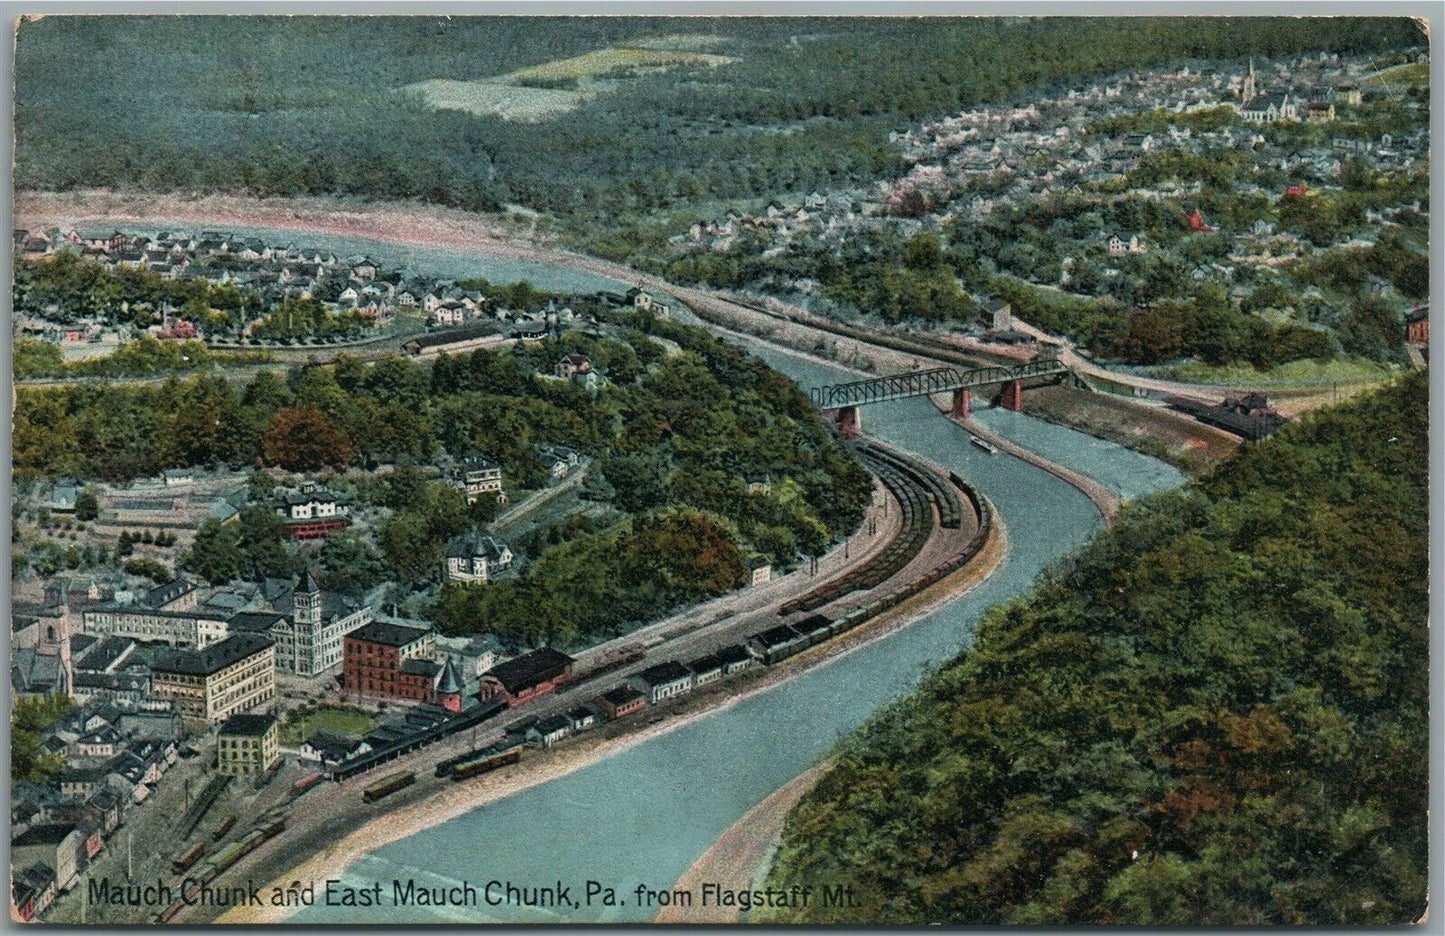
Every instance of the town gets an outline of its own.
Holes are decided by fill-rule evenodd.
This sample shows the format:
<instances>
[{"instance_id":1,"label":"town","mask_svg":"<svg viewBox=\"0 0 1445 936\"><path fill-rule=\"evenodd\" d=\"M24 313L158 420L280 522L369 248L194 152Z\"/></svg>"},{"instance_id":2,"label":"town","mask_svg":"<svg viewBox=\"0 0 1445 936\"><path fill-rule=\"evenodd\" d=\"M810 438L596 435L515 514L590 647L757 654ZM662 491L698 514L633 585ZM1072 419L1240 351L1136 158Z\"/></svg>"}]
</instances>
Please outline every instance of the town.
<instances>
[{"instance_id":1,"label":"town","mask_svg":"<svg viewBox=\"0 0 1445 936\"><path fill-rule=\"evenodd\" d=\"M542 772L571 750L682 718L849 648L950 578L1003 559L1004 522L970 477L861 432L857 405L826 406L706 326L717 323L682 287L710 287L778 328L797 323L767 304L780 299L842 323L815 333L854 336L852 357L827 340L792 347L861 381L893 360L900 384L935 363L1049 366L1071 381L1079 361L1130 379L1372 377L1426 368L1428 343L1428 113L1419 47L1383 56L1331 53L1233 59L1134 71L919 122L888 137L907 170L900 177L779 196L669 228L637 269L678 285L678 295L638 285L568 290L420 274L400 262L222 229L14 229L15 444L12 513L12 898L19 920L75 924L107 904L106 923L198 922L242 876L234 869L275 839L311 849L324 834L482 778ZM1168 396L1166 407L1239 441L1261 441L1287 423L1265 394L1231 386L1220 402ZM806 906L811 894L705 884L702 905ZM1124 497L1094 497L1076 473L1052 468L1112 521ZM967 427L975 391L955 383L948 417ZM999 410L1021 412L1022 380L998 378ZM969 436L980 459L1014 448L988 434ZM664 907L671 892L638 886L636 897Z\"/></svg>"},{"instance_id":2,"label":"town","mask_svg":"<svg viewBox=\"0 0 1445 936\"><path fill-rule=\"evenodd\" d=\"M900 178L743 211L734 209L673 236L652 266L669 278L770 294L825 313L894 323L922 321L1010 338L990 322L1001 301L1030 323L1077 341L1097 356L1150 373L1211 374L1198 366L1181 368L1180 357L1219 367L1244 362L1262 371L1293 362L1334 358L1405 362L1404 323L1426 318L1428 102L1418 82L1425 52L1415 49L1384 59L1321 53L1283 61L1243 60L1116 75L1106 81L1017 104L984 106L892 135L911 168Z\"/></svg>"}]
</instances>

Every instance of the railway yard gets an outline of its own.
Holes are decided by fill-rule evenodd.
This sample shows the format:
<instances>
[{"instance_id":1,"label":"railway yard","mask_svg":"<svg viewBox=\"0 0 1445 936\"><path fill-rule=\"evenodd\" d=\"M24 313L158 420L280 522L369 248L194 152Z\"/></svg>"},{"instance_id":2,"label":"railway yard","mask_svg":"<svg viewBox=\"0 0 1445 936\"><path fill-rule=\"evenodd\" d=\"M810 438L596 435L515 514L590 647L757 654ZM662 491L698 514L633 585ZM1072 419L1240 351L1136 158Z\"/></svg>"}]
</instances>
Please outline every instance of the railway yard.
<instances>
[{"instance_id":1,"label":"railway yard","mask_svg":"<svg viewBox=\"0 0 1445 936\"><path fill-rule=\"evenodd\" d=\"M377 752L329 771L290 762L259 788L241 780L218 786L215 802L201 822L164 820L146 835L145 855L133 868L134 880L164 881L175 895L171 906L108 906L105 918L118 924L169 921L194 923L213 918L227 908L199 901L201 894L222 894L229 886L267 882L295 867L303 856L323 853L336 844L336 829L356 829L385 812L417 806L453 787L489 774L520 787L550 775L548 764L572 746L592 746L715 704L758 685L778 663L814 647L808 662L827 656L833 639L896 607L967 563L982 547L990 529L990 508L961 479L866 439L855 444L858 455L881 482L869 521L874 535L860 538L857 550L825 566L813 577L801 576L784 601L774 592L769 603L695 615L687 623L632 639L631 653L607 644L579 657L576 677L556 692L517 707L475 705L450 730L436 729L424 740ZM662 662L694 660L740 644L750 648L753 668L593 728L578 739L542 749L521 745L521 727L573 710ZM79 921L81 887L57 904L56 922ZM112 885L125 878L125 855L112 855L108 866ZM193 803L212 792L200 789Z\"/></svg>"}]
</instances>

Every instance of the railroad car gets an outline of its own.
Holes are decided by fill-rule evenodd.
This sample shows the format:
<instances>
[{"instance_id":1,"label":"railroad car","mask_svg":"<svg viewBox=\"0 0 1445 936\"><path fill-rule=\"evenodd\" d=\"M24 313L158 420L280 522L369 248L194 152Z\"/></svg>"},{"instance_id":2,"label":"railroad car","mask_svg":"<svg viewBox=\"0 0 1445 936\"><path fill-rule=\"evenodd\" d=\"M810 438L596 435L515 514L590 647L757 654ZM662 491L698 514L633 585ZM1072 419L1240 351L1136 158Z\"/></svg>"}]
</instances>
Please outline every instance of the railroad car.
<instances>
[{"instance_id":1,"label":"railroad car","mask_svg":"<svg viewBox=\"0 0 1445 936\"><path fill-rule=\"evenodd\" d=\"M220 841L234 826L236 822L236 817L232 815L222 822L213 834L213 841Z\"/></svg>"},{"instance_id":2,"label":"railroad car","mask_svg":"<svg viewBox=\"0 0 1445 936\"><path fill-rule=\"evenodd\" d=\"M467 760L455 766L451 775L453 780L461 781L498 769L503 766L516 763L520 760L523 748L522 744L512 744L508 745L495 745L478 752Z\"/></svg>"},{"instance_id":3,"label":"railroad car","mask_svg":"<svg viewBox=\"0 0 1445 936\"><path fill-rule=\"evenodd\" d=\"M403 771L386 777L367 787L363 792L363 800L369 804L415 783L415 771Z\"/></svg>"},{"instance_id":4,"label":"railroad car","mask_svg":"<svg viewBox=\"0 0 1445 936\"><path fill-rule=\"evenodd\" d=\"M204 851L204 843L197 843L174 859L171 864L173 874L180 874L186 871L200 858Z\"/></svg>"}]
</instances>

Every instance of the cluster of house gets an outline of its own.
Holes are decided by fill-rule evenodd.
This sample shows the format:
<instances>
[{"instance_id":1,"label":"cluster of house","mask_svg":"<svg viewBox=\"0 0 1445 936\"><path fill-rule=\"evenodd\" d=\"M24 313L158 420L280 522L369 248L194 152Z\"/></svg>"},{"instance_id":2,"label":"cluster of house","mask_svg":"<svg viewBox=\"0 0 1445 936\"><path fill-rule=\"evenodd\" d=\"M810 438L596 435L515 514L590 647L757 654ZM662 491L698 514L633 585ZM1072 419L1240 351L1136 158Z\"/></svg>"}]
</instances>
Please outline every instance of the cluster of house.
<instances>
[{"instance_id":1,"label":"cluster of house","mask_svg":"<svg viewBox=\"0 0 1445 936\"><path fill-rule=\"evenodd\" d=\"M1299 121L1333 122L1339 107L1365 104L1361 82L1371 62L1323 54L1275 64L1266 76L1256 72L1253 60L1241 76L1189 70L1122 75L1094 86L1023 106L983 107L895 135L913 169L902 181L884 184L884 206L897 205L912 191L923 192L937 205L966 196L976 179L1010 175L999 191L975 195L952 207L953 213L974 217L1060 191L1082 191L1090 184L1122 181L1146 154L1163 149L1195 154L1211 148L1251 148L1262 167L1310 171L1328 178L1339 171L1340 159L1335 147L1273 147L1263 135L1247 127L1198 132L1177 123L1165 133L1098 134L1093 129L1109 121L1162 109L1182 114L1228 106L1247 124ZM1423 131L1407 140L1365 141L1364 153L1383 168L1394 168L1424 157L1427 134Z\"/></svg>"},{"instance_id":2,"label":"cluster of house","mask_svg":"<svg viewBox=\"0 0 1445 936\"><path fill-rule=\"evenodd\" d=\"M44 912L59 894L75 886L81 874L121 826L128 811L146 800L154 784L182 757L196 755L182 743L180 725L172 712L143 708L126 708L96 699L76 707L40 733L41 752L65 759L66 766L52 785L16 783L11 795L11 862L13 903L21 919L28 922Z\"/></svg>"},{"instance_id":3,"label":"cluster of house","mask_svg":"<svg viewBox=\"0 0 1445 936\"><path fill-rule=\"evenodd\" d=\"M497 665L502 649L490 638L445 638L425 629L373 620L371 608L350 598L321 590L309 570L293 581L269 580L252 590L223 588L208 595L181 579L139 593L71 590L65 578L51 579L42 603L15 605L12 629L12 688L18 696L70 696L78 706L39 732L40 752L65 762L57 779L49 785L21 784L12 801L12 854L16 905L26 920L44 912L56 895L72 886L129 809L145 801L176 758L197 756L185 739L215 730L217 774L235 776L262 774L280 764L279 726L273 713L279 673L312 677L339 670L343 689L369 699L457 713L466 686ZM302 757L346 759L364 751L366 741L316 737L303 747Z\"/></svg>"},{"instance_id":4,"label":"cluster of house","mask_svg":"<svg viewBox=\"0 0 1445 936\"><path fill-rule=\"evenodd\" d=\"M891 135L912 167L903 177L866 189L810 195L795 207L773 202L756 215L733 211L715 221L699 223L673 241L687 249L726 250L748 229L767 233L765 256L781 252L793 241L837 246L865 231L887 228L908 236L958 220L981 220L1000 210L1021 207L1056 194L1120 193L1146 200L1179 199L1190 232L1209 232L1215 228L1190 201L1200 184L1163 183L1129 189L1131 175L1148 155L1165 151L1194 156L1213 150L1248 150L1259 169L1278 169L1296 181L1291 185L1333 185L1347 160L1364 159L1383 172L1419 167L1429 158L1426 124L1411 134L1363 138L1343 118L1342 109L1368 107L1376 96L1392 94L1386 85L1365 82L1374 65L1370 60L1323 53L1259 67L1251 60L1232 75L1222 69L1128 73L1032 103L981 107ZM1295 259L1308 246L1262 219L1247 230L1232 233L1240 247L1224 262L1200 263L1190 270L1190 278L1229 281L1245 267L1279 266ZM1064 261L1060 285L1070 286L1072 263L1092 253L1105 264L1105 275L1118 275L1111 262L1153 248L1136 231L1098 230L1081 238ZM1180 120L1161 132L1101 132L1101 125L1162 109L1180 115L1219 108L1233 109L1241 121L1217 129L1197 130ZM1293 121L1335 124L1339 127L1329 144L1279 143L1262 125ZM1402 212L1422 210L1417 203L1367 212L1366 223L1380 226ZM1262 193L1273 202L1288 195L1241 180L1235 187L1240 194ZM803 293L817 290L817 284L803 279L792 284Z\"/></svg>"},{"instance_id":5,"label":"cluster of house","mask_svg":"<svg viewBox=\"0 0 1445 936\"><path fill-rule=\"evenodd\" d=\"M841 240L865 215L866 192L861 191L836 193L830 196L815 190L791 205L774 199L757 212L749 212L732 209L713 220L694 222L685 234L672 237L672 243L698 245L720 251L728 250L742 235L750 233L762 235L775 245L772 250L780 250L783 244L794 238L809 237L826 243Z\"/></svg>"},{"instance_id":6,"label":"cluster of house","mask_svg":"<svg viewBox=\"0 0 1445 936\"><path fill-rule=\"evenodd\" d=\"M198 234L160 232L156 236L118 231L90 232L54 227L41 232L14 229L14 249L22 258L39 259L67 250L106 265L142 269L169 279L206 281L256 295L256 309L268 309L288 299L313 298L331 312L356 312L376 325L386 325L398 314L425 319L431 328L447 331L445 336L421 335L411 341L413 355L466 339L455 331L468 328L476 345L512 338L540 338L577 322L581 316L566 301L535 310L512 310L500 305L482 291L460 285L457 281L409 276L366 255L340 256L331 251L292 244L283 247L268 245L260 239L219 231L203 231ZM99 341L105 328L96 320L75 322L76 316L55 308L54 321L21 322L23 329L57 341ZM671 313L670 301L635 288L624 294L609 292L571 298L573 304L627 305L664 317ZM162 338L184 339L201 337L196 323L179 318L179 309L164 304L154 310L160 323L149 327L149 333Z\"/></svg>"}]
</instances>

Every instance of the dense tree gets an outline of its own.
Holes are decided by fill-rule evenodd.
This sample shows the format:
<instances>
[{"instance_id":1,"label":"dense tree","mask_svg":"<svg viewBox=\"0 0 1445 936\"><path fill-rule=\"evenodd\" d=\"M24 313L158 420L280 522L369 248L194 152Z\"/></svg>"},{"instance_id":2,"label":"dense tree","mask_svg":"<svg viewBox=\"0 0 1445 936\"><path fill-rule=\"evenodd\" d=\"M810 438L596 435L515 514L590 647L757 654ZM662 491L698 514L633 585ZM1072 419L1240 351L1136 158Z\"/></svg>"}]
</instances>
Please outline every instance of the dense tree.
<instances>
[{"instance_id":1,"label":"dense tree","mask_svg":"<svg viewBox=\"0 0 1445 936\"><path fill-rule=\"evenodd\" d=\"M509 202L594 225L708 204L866 181L897 172L902 162L887 132L920 119L1093 75L1199 57L1290 54L1304 50L1366 51L1419 42L1417 26L1402 18L969 18L699 19L688 29L719 38L716 50L734 60L725 66L690 65L615 74L574 108L531 123L429 108L411 85L432 79L493 80L524 67L671 33L676 23L646 17L455 20L443 31L424 18L362 17L319 35L304 20L114 17L106 19L49 18L26 23L16 37L16 184L18 188L125 187L158 191L222 189L257 195L349 194L391 199L416 198L476 211L492 211ZM109 89L138 80L153 92L118 109ZM241 51L245 82L207 53L218 46ZM627 251L626 237L598 236L599 247ZM97 299L98 311L118 309L122 292ZM50 78L56 71L76 78L60 85ZM85 54L102 43L110 55ZM1202 130L1211 117L1193 116Z\"/></svg>"},{"instance_id":2,"label":"dense tree","mask_svg":"<svg viewBox=\"0 0 1445 936\"><path fill-rule=\"evenodd\" d=\"M1029 596L987 612L970 647L840 745L815 789L789 817L768 887L820 880L878 897L856 910L819 903L766 914L766 922L1130 925L1388 924L1416 921L1426 909L1428 806L1428 510L1428 378L1417 372L1355 402L1312 414L1242 453L1190 487L1130 504L1095 542L1046 573Z\"/></svg>"},{"instance_id":3,"label":"dense tree","mask_svg":"<svg viewBox=\"0 0 1445 936\"><path fill-rule=\"evenodd\" d=\"M94 520L98 517L100 503L96 492L91 488L86 488L77 496L75 504L75 515L77 520L84 521Z\"/></svg>"},{"instance_id":4,"label":"dense tree","mask_svg":"<svg viewBox=\"0 0 1445 936\"><path fill-rule=\"evenodd\" d=\"M182 561L182 567L213 584L222 584L238 576L241 570L242 560L238 536L234 526L224 524L213 517L202 522L190 549ZM123 532L119 552L122 556L129 551L129 535Z\"/></svg>"},{"instance_id":5,"label":"dense tree","mask_svg":"<svg viewBox=\"0 0 1445 936\"><path fill-rule=\"evenodd\" d=\"M39 732L58 720L75 706L68 696L62 695L18 697L13 704L11 718L10 751L11 779L15 782L46 784L59 775L65 766L65 758L43 748L40 743Z\"/></svg>"}]
</instances>

